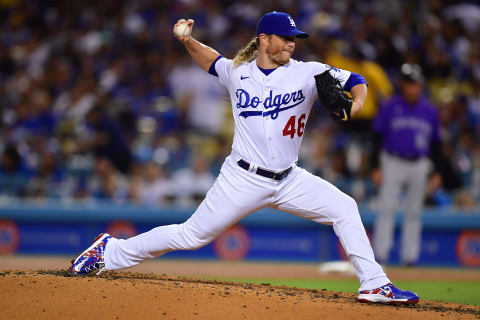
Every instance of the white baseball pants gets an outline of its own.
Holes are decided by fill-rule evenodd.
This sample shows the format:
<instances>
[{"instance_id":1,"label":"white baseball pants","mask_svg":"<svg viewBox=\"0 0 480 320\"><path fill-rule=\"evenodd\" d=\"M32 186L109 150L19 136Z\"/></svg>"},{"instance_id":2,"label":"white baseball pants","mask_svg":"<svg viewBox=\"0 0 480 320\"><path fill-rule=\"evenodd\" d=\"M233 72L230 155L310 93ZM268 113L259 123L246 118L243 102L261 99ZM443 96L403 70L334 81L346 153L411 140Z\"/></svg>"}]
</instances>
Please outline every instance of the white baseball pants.
<instances>
[{"instance_id":1,"label":"white baseball pants","mask_svg":"<svg viewBox=\"0 0 480 320\"><path fill-rule=\"evenodd\" d=\"M186 222L176 225L161 226L126 240L112 239L107 244L104 258L107 271L131 267L142 262L162 255L167 252L177 250L193 250L205 246L227 229L251 213L268 206L320 223L332 225L345 251L352 261L360 282L360 290L374 289L390 282L380 266L375 260L372 249L361 220L356 202L327 181L313 175L300 167L295 166L283 181L274 181L238 167L236 156L231 155L225 160L218 178L196 211Z\"/></svg>"}]
</instances>

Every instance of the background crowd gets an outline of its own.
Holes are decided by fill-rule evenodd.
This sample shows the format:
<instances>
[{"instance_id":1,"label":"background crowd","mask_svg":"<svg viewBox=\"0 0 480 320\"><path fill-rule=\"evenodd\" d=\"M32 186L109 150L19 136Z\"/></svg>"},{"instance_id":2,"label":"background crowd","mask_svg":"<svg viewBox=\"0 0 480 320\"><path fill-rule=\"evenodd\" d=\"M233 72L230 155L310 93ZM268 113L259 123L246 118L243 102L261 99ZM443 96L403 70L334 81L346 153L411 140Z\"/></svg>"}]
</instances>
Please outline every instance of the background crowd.
<instances>
[{"instance_id":1,"label":"background crowd","mask_svg":"<svg viewBox=\"0 0 480 320\"><path fill-rule=\"evenodd\" d=\"M300 165L330 181L362 203L375 204L379 184L372 176L371 122L381 104L395 92L401 65L406 62L420 64L426 79L425 93L438 109L441 123L442 149L450 161L438 178L429 180L427 201L429 205L474 207L480 200L480 9L476 2L437 0L419 1L403 0L295 0L273 1L144 0L62 1L0 0L0 198L26 197L42 201L53 198L81 201L108 200L146 204L191 206L200 201L213 182L225 157L229 154L233 131L233 121L226 92L214 77L195 66L180 42L172 36L173 24L180 18L195 19L194 36L230 58L254 36L257 21L265 13L274 10L288 12L295 18L298 28L310 32L310 39L298 41L294 58L306 61L319 61L361 74L368 80L369 94L363 111L351 124L342 126L336 123L316 104L312 110L300 154Z\"/></svg>"}]
</instances>

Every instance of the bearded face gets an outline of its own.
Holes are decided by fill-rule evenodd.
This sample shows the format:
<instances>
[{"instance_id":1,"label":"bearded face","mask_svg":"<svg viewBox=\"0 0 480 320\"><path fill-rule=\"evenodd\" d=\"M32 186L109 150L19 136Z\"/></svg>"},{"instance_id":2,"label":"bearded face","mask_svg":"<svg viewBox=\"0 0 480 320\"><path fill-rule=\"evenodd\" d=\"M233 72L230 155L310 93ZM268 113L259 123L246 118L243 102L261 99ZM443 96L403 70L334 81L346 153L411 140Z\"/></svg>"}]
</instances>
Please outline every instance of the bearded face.
<instances>
[{"instance_id":1,"label":"bearded face","mask_svg":"<svg viewBox=\"0 0 480 320\"><path fill-rule=\"evenodd\" d=\"M288 63L294 51L295 47L295 37L289 37L274 35L269 35L267 44L265 49L266 49L267 58L272 62L280 66Z\"/></svg>"}]
</instances>

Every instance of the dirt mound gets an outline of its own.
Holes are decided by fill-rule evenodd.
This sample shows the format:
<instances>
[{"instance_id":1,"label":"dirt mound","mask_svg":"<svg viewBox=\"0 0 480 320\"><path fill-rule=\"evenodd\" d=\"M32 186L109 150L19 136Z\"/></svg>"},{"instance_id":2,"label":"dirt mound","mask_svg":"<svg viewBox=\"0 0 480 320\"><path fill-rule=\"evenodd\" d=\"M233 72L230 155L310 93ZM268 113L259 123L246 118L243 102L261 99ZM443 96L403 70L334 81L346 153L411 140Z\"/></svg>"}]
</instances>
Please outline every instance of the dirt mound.
<instances>
[{"instance_id":1,"label":"dirt mound","mask_svg":"<svg viewBox=\"0 0 480 320\"><path fill-rule=\"evenodd\" d=\"M243 284L200 280L163 275L111 272L100 276L74 277L62 270L27 271L6 271L0 273L0 312L3 319L83 319L87 318L102 319L297 319L316 319L320 318L339 319L387 319L480 319L480 307L425 301L421 301L418 305L406 307L364 304L356 302L354 294L271 286L267 284L261 285Z\"/></svg>"}]
</instances>

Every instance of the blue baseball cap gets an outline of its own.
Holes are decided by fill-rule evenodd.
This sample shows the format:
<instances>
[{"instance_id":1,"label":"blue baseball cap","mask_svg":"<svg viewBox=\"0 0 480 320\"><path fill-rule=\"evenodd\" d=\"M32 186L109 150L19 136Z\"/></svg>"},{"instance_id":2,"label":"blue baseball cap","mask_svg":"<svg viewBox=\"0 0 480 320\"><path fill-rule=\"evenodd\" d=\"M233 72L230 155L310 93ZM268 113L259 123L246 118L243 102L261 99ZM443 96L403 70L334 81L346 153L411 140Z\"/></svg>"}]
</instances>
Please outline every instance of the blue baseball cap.
<instances>
[{"instance_id":1,"label":"blue baseball cap","mask_svg":"<svg viewBox=\"0 0 480 320\"><path fill-rule=\"evenodd\" d=\"M290 15L286 13L273 11L264 15L259 21L257 25L256 32L257 37L262 33L267 34L274 34L282 36L293 36L299 38L305 38L309 37L309 34L304 32L297 29L295 23L293 19Z\"/></svg>"}]
</instances>

